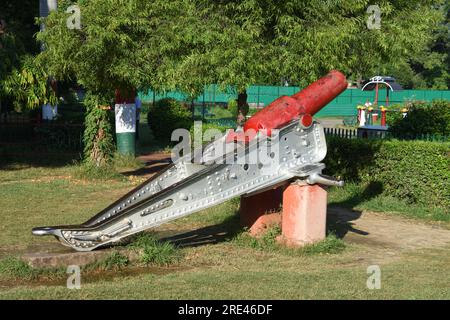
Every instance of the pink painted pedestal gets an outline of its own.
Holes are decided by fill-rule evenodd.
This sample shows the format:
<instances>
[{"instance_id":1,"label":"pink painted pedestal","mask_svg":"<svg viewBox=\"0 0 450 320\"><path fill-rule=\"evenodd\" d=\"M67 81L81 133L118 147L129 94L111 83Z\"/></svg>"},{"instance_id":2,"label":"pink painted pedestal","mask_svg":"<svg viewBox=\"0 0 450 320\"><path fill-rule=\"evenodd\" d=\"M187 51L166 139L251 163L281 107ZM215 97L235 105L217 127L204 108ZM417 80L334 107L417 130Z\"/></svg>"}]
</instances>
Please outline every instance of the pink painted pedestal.
<instances>
[{"instance_id":1,"label":"pink painted pedestal","mask_svg":"<svg viewBox=\"0 0 450 320\"><path fill-rule=\"evenodd\" d=\"M240 214L241 226L248 227L251 235L256 236L260 235L269 227L275 224L281 225L282 233L276 240L288 246L301 246L323 240L326 236L327 191L320 185L311 185L300 183L294 183L289 185L248 197L241 197L241 203ZM277 212L282 202L283 204L283 211L281 215L273 212Z\"/></svg>"},{"instance_id":2,"label":"pink painted pedestal","mask_svg":"<svg viewBox=\"0 0 450 320\"><path fill-rule=\"evenodd\" d=\"M277 240L289 246L301 246L323 240L326 236L326 222L327 200L327 191L320 185L310 185L298 183L293 183L286 188L283 194L282 234Z\"/></svg>"}]
</instances>

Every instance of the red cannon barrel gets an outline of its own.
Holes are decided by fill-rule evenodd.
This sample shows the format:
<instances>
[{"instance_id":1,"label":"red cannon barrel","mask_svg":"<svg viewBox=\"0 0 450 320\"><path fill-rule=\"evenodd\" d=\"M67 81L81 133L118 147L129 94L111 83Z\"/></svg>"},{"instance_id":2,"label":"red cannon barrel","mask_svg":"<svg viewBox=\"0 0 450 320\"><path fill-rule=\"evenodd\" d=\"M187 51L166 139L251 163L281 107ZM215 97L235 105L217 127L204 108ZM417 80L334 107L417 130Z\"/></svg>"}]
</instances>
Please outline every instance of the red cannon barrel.
<instances>
[{"instance_id":1,"label":"red cannon barrel","mask_svg":"<svg viewBox=\"0 0 450 320\"><path fill-rule=\"evenodd\" d=\"M266 107L258 112L249 119L244 126L244 131L252 129L257 131L266 129L270 135L270 129L280 128L295 119L300 118L305 127L311 126L312 120L312 116L315 114L347 88L347 82L345 76L339 71L333 70L325 76L318 80L299 92L291 96L283 96L275 100Z\"/></svg>"}]
</instances>

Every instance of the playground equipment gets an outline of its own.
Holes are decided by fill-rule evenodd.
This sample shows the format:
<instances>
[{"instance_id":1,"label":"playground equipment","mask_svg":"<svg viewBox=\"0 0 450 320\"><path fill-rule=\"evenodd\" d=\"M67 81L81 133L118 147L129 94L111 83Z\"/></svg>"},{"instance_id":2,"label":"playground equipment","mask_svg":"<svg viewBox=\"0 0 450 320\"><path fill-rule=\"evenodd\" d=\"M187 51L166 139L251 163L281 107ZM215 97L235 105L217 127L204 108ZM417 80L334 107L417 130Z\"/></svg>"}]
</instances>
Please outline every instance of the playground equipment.
<instances>
[{"instance_id":1,"label":"playground equipment","mask_svg":"<svg viewBox=\"0 0 450 320\"><path fill-rule=\"evenodd\" d=\"M379 90L381 85L384 85L386 88L386 107L389 106L389 92L392 91L399 91L403 90L402 86L398 83L397 83L395 78L386 76L374 76L376 77L372 77L362 88L362 91L373 90L375 90L375 98L374 105L378 105L379 95Z\"/></svg>"},{"instance_id":2,"label":"playground equipment","mask_svg":"<svg viewBox=\"0 0 450 320\"><path fill-rule=\"evenodd\" d=\"M381 113L382 122L381 125L382 127L386 127L386 109L384 106L378 107L379 97L379 92L380 86L386 86L386 94L385 103L387 108L389 105L389 95L390 91L399 91L403 90L402 86L398 83L397 83L395 78L391 77L381 76L374 76L362 87L362 91L375 90L375 99L373 104L367 101L365 105L357 105L358 112L357 119L360 127L363 127L367 125L373 125L374 122L378 120L379 112Z\"/></svg>"},{"instance_id":3,"label":"playground equipment","mask_svg":"<svg viewBox=\"0 0 450 320\"><path fill-rule=\"evenodd\" d=\"M347 88L347 83L344 75L335 70L292 96L282 96L257 113L246 122L242 131L231 131L220 138L204 146L200 154L195 153L185 155L81 225L46 227L39 227L32 230L34 235L54 235L65 245L80 251L89 251L99 247L113 244L128 236L219 204L237 196L256 196L294 180L299 184L315 188L319 185L343 186L343 182L321 174L325 164L320 163L326 155L326 143L323 127L311 117ZM308 204L312 203L311 207L320 209L323 219L326 214L326 191L304 188L301 196L294 187L284 197L303 199L303 206L308 210ZM283 219L283 228L290 228L289 219ZM256 161L252 161L252 154L258 156ZM325 230L325 219L320 224ZM302 232L292 227L294 233ZM293 216L300 214L293 209ZM308 214L310 220L314 215ZM193 161L198 157L200 161Z\"/></svg>"}]
</instances>

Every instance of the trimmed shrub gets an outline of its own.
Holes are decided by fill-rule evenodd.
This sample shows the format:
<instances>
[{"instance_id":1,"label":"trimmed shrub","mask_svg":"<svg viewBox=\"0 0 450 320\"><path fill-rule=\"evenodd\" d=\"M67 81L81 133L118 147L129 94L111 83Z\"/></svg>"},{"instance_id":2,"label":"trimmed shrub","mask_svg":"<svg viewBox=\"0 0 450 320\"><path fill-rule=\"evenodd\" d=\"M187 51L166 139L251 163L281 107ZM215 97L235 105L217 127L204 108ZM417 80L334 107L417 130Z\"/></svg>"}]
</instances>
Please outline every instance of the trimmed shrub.
<instances>
[{"instance_id":1,"label":"trimmed shrub","mask_svg":"<svg viewBox=\"0 0 450 320\"><path fill-rule=\"evenodd\" d=\"M326 172L331 175L340 177L348 181L370 183L380 186L382 193L413 203L450 208L450 143L414 141L380 140L350 139L335 137L327 137L328 153L325 162L327 167Z\"/></svg>"},{"instance_id":2,"label":"trimmed shrub","mask_svg":"<svg viewBox=\"0 0 450 320\"><path fill-rule=\"evenodd\" d=\"M181 104L183 103L171 98L166 98L157 101L154 106L150 106L148 114L148 123L156 139L160 140L161 142L168 143L170 142L172 133L175 129L182 128L189 130L192 124L192 115L190 111Z\"/></svg>"}]
</instances>

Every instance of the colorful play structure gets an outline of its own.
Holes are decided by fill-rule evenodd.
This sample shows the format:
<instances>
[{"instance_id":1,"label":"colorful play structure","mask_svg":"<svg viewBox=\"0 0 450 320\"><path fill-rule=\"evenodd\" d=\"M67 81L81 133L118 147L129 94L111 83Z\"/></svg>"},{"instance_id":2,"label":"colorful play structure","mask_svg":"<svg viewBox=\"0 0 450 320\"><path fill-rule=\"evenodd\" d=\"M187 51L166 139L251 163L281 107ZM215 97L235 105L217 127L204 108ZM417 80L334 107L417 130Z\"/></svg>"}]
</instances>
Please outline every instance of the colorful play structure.
<instances>
[{"instance_id":1,"label":"colorful play structure","mask_svg":"<svg viewBox=\"0 0 450 320\"><path fill-rule=\"evenodd\" d=\"M396 82L395 78L391 77L381 76L374 76L362 87L362 91L370 91L375 90L375 98L373 103L367 100L365 104L357 106L358 114L358 122L360 127L367 125L373 125L374 122L377 121L381 113L381 126L386 128L386 116L387 108L389 105L389 97L390 91L399 91L403 90L402 86ZM386 95L385 102L386 106L379 106L379 92L384 85L386 91Z\"/></svg>"},{"instance_id":2,"label":"colorful play structure","mask_svg":"<svg viewBox=\"0 0 450 320\"><path fill-rule=\"evenodd\" d=\"M373 103L367 100L365 104L357 106L357 122L359 126L358 131L358 136L363 137L374 136L384 136L386 133L388 128L387 124L386 117L388 111L387 107L389 106L389 96L390 92L399 91L403 90L402 86L396 82L395 78L386 76L374 76L362 87L362 91L370 91L375 90L375 97ZM384 86L386 90L385 106L378 104L380 91ZM407 111L404 107L401 111L405 116ZM375 125L375 124L381 116L380 125Z\"/></svg>"}]
</instances>

